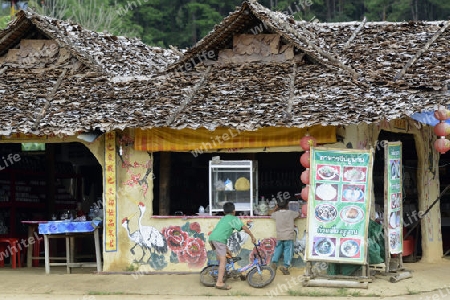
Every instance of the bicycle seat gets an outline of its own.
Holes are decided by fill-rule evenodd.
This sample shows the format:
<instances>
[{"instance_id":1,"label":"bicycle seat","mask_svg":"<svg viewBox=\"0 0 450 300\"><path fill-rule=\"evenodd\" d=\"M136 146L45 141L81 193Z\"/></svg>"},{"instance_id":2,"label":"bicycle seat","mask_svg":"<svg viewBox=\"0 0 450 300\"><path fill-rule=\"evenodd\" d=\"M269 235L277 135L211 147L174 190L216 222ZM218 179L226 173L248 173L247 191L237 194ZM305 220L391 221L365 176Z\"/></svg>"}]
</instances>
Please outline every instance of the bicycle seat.
<instances>
[{"instance_id":1,"label":"bicycle seat","mask_svg":"<svg viewBox=\"0 0 450 300\"><path fill-rule=\"evenodd\" d=\"M232 258L227 258L228 263L232 262L234 263L241 260L241 257L230 257Z\"/></svg>"}]
</instances>

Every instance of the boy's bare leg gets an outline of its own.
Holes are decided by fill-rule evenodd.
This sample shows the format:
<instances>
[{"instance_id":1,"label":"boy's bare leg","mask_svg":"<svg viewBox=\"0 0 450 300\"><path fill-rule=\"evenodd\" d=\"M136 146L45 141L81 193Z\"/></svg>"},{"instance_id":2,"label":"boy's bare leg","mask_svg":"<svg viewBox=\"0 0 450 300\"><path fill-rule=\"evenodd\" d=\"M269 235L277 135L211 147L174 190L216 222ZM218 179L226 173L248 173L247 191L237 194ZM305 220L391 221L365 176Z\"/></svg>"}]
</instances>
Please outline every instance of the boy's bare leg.
<instances>
[{"instance_id":1,"label":"boy's bare leg","mask_svg":"<svg viewBox=\"0 0 450 300\"><path fill-rule=\"evenodd\" d=\"M223 278L224 278L226 262L226 256L220 256L218 257L219 263L219 267L218 278L216 284L216 286L220 287L224 286Z\"/></svg>"}]
</instances>

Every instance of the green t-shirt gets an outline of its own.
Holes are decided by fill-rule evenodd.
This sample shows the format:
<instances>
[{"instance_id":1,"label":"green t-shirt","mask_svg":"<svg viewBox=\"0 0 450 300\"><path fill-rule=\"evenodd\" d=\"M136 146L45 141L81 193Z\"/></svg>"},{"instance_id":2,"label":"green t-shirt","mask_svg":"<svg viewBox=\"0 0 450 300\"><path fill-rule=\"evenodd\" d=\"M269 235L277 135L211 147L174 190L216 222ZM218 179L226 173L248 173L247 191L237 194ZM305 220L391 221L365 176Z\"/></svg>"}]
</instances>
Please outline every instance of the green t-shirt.
<instances>
[{"instance_id":1,"label":"green t-shirt","mask_svg":"<svg viewBox=\"0 0 450 300\"><path fill-rule=\"evenodd\" d=\"M228 214L221 218L213 230L209 237L209 241L215 241L220 242L226 244L229 237L230 237L234 230L240 231L245 224L237 217L231 214Z\"/></svg>"}]
</instances>

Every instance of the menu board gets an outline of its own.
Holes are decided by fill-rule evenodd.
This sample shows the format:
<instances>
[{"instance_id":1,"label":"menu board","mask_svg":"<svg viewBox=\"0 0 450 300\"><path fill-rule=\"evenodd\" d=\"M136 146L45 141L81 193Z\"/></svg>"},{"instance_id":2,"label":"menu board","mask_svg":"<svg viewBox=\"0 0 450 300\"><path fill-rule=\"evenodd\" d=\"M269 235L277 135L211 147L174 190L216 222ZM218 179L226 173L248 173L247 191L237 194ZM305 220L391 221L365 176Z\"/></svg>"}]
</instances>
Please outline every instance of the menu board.
<instances>
[{"instance_id":1,"label":"menu board","mask_svg":"<svg viewBox=\"0 0 450 300\"><path fill-rule=\"evenodd\" d=\"M312 146L310 154L311 167L310 178L310 186L308 198L308 212L307 216L308 236L306 254L306 259L312 261L321 261L360 264L366 264L367 258L367 242L370 204L371 200L371 194L373 154L373 150L339 149L330 149Z\"/></svg>"},{"instance_id":2,"label":"menu board","mask_svg":"<svg viewBox=\"0 0 450 300\"><path fill-rule=\"evenodd\" d=\"M385 222L387 230L389 253L392 254L397 254L402 253L403 245L403 237L402 206L402 146L401 142L386 142L385 143L387 151L385 151L385 174L387 177L385 181L386 200L385 201Z\"/></svg>"}]
</instances>

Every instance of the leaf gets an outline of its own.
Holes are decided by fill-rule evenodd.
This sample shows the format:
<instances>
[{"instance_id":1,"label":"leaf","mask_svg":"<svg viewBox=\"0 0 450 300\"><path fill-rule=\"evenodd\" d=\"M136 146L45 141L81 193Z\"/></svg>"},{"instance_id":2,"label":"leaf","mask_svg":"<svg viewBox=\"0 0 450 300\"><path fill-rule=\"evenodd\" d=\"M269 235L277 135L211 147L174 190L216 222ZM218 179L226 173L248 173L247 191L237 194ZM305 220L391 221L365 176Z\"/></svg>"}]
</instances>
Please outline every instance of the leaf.
<instances>
[{"instance_id":1,"label":"leaf","mask_svg":"<svg viewBox=\"0 0 450 300\"><path fill-rule=\"evenodd\" d=\"M179 263L178 256L175 252L171 251L170 259L170 263Z\"/></svg>"},{"instance_id":2,"label":"leaf","mask_svg":"<svg viewBox=\"0 0 450 300\"><path fill-rule=\"evenodd\" d=\"M190 233L188 232L192 231L190 229L190 224L191 223L187 222L181 227L182 230L189 233L190 236Z\"/></svg>"},{"instance_id":3,"label":"leaf","mask_svg":"<svg viewBox=\"0 0 450 300\"><path fill-rule=\"evenodd\" d=\"M204 233L198 233L194 231L195 232L193 236L195 238L199 238L203 241L206 241L204 235Z\"/></svg>"},{"instance_id":4,"label":"leaf","mask_svg":"<svg viewBox=\"0 0 450 300\"><path fill-rule=\"evenodd\" d=\"M152 253L148 261L149 265L156 270L161 270L167 266L167 261L166 263L164 255L159 255L155 253Z\"/></svg>"}]
</instances>

